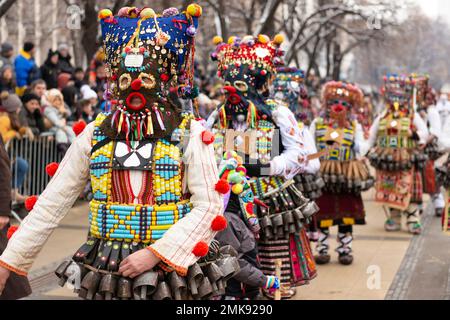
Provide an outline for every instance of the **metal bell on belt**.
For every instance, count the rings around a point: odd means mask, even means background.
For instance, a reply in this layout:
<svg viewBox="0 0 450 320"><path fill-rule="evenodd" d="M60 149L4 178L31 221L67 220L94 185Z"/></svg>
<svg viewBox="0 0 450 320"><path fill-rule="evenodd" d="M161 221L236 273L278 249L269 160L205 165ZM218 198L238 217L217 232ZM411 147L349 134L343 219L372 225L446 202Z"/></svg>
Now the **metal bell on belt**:
<svg viewBox="0 0 450 320"><path fill-rule="evenodd" d="M99 287L99 293L100 293L104 296L104 300L111 300L115 296L118 279L118 277L112 274L107 274L102 277Z"/></svg>
<svg viewBox="0 0 450 320"><path fill-rule="evenodd" d="M168 277L170 288L175 300L186 300L187 298L187 286L185 278L180 276L174 271L175 272L170 273Z"/></svg>
<svg viewBox="0 0 450 320"><path fill-rule="evenodd" d="M81 283L81 289L80 294L84 299L89 300L93 300L95 295L97 292L100 283L101 277L100 273L99 273L95 271L90 271L83 279Z"/></svg>
<svg viewBox="0 0 450 320"><path fill-rule="evenodd" d="M135 300L149 300L150 296L154 294L157 288L158 284L158 278L159 276L157 272L151 271L150 272L146 272L142 274L135 279L133 283L133 295Z"/></svg>

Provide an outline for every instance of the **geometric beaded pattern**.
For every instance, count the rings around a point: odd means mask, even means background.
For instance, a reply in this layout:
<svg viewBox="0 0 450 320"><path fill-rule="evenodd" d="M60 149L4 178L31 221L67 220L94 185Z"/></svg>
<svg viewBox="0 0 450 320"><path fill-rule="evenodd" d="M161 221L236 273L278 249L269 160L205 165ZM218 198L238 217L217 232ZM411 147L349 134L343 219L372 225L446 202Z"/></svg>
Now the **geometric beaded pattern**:
<svg viewBox="0 0 450 320"><path fill-rule="evenodd" d="M90 213L89 217L90 223L90 232L91 236L102 239L115 240L122 240L150 244L162 238L166 231L191 211L192 206L187 200L176 204L169 204L149 206L138 205L108 204L102 201L93 200L90 204Z"/></svg>
<svg viewBox="0 0 450 320"><path fill-rule="evenodd" d="M113 152L112 152L114 143L112 141L91 154L90 162L91 182L94 199L101 201L107 201L110 199L111 191L112 167L112 158ZM106 138L100 129L100 126L106 117L106 114L100 114L95 121L95 127L92 142L92 147Z"/></svg>
<svg viewBox="0 0 450 320"><path fill-rule="evenodd" d="M115 141L111 141L92 153L90 161L91 182L94 198L90 204L90 232L91 236L102 239L132 241L146 243L152 243L161 238L167 230L190 212L192 207L188 200L184 201L182 194L182 174L183 174L180 149L164 139L159 139L156 144L153 154L152 182L153 188L153 205L141 205L117 203L112 201L112 165ZM95 127L92 142L93 147L106 138L99 127L108 115L100 114L95 121Z"/></svg>
<svg viewBox="0 0 450 320"><path fill-rule="evenodd" d="M385 148L414 148L415 144L414 140L409 137L409 135L411 124L411 120L409 117L405 117L397 119L395 119L400 125L400 130L390 128L390 124L394 121L391 117L386 117L388 118L381 119L378 132L377 143L378 147Z"/></svg>
<svg viewBox="0 0 450 320"><path fill-rule="evenodd" d="M262 199L264 195L265 194L273 190L275 190L281 188L285 182L285 179L282 177L276 177L272 176L274 177L255 177L250 180L250 184L255 197Z"/></svg>
<svg viewBox="0 0 450 320"><path fill-rule="evenodd" d="M163 139L157 142L154 153L153 185L155 201L159 204L171 202L177 202L181 200L182 194L182 170L179 147L172 144Z"/></svg>
<svg viewBox="0 0 450 320"><path fill-rule="evenodd" d="M261 163L265 164L269 163L271 159L272 147L272 141L275 127L273 123L265 120L260 120L257 124L258 135L257 142L257 147L258 157Z"/></svg>
<svg viewBox="0 0 450 320"><path fill-rule="evenodd" d="M322 160L347 161L356 158L352 147L354 143L355 137L354 131L353 127L351 128L343 128L344 136L341 144L335 148L331 149L326 156L321 157L321 161ZM323 123L316 123L316 141L317 147L319 151L320 151L330 147L327 144L326 137L329 126Z"/></svg>

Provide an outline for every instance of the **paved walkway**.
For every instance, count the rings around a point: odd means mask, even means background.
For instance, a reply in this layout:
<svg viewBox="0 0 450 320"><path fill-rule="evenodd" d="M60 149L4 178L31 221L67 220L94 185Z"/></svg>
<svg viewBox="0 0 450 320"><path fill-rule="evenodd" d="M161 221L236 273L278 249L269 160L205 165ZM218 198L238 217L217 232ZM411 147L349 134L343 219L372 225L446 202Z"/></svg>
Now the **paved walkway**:
<svg viewBox="0 0 450 320"><path fill-rule="evenodd" d="M296 299L305 300L315 299L324 300L355 300L368 299L372 300L395 299L450 299L450 236L440 233L440 220L429 214L432 208L423 216L425 231L422 236L412 237L404 231L396 233L386 233L383 228L385 216L381 207L372 201L373 193L367 193L365 198L368 225L355 227L354 255L356 260L353 265L346 267L338 264L336 252L332 256L332 263L326 266L318 266L318 276L310 285L298 288ZM74 207L58 229L52 235L30 273L34 294L28 299L75 299L76 297L70 290L58 287L56 276L52 273L59 263L75 252L85 239L87 233L88 211L87 204L81 203ZM337 243L331 240L332 249ZM336 230L332 230L334 240Z"/></svg>

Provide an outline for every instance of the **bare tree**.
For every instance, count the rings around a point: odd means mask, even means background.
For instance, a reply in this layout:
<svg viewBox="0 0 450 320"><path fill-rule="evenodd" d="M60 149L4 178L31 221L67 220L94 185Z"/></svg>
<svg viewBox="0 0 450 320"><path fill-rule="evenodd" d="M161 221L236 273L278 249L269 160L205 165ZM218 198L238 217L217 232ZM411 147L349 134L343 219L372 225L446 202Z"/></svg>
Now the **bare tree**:
<svg viewBox="0 0 450 320"><path fill-rule="evenodd" d="M4 0L0 2L0 17L3 17L17 0Z"/></svg>

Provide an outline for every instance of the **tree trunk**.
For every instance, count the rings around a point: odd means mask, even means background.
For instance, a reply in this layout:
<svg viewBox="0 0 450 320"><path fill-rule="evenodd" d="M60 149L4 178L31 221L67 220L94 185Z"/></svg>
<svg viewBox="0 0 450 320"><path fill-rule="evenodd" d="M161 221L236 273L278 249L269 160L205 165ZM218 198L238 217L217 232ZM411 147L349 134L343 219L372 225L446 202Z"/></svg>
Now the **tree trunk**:
<svg viewBox="0 0 450 320"><path fill-rule="evenodd" d="M81 42L85 50L86 57L88 62L93 58L98 49L98 26L99 26L96 7L96 0L84 0L84 4L85 18L82 22L82 29L83 29Z"/></svg>
<svg viewBox="0 0 450 320"><path fill-rule="evenodd" d="M3 17L8 11L14 3L16 3L17 0L5 0L0 6L0 17Z"/></svg>

